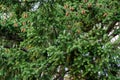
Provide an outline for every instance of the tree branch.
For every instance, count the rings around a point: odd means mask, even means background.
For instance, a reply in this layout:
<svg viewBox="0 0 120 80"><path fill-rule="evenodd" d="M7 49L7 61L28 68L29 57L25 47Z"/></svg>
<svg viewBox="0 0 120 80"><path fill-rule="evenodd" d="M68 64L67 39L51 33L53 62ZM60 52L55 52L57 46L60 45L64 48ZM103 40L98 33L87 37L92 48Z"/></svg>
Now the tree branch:
<svg viewBox="0 0 120 80"><path fill-rule="evenodd" d="M113 29L114 28L116 23L118 22L116 21L112 21L114 22L110 23L109 27L108 25L107 33L110 33Z"/></svg>

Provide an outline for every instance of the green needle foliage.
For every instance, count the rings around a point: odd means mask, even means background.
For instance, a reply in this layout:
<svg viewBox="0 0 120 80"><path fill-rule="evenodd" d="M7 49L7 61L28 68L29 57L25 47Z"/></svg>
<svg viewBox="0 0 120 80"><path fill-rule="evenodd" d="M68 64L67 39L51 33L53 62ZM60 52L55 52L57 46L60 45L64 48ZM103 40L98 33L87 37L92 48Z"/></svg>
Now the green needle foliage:
<svg viewBox="0 0 120 80"><path fill-rule="evenodd" d="M66 75L69 80L120 80L120 25L119 20L120 22L120 0L0 0L0 80L66 80ZM111 41L116 35L119 38L114 41Z"/></svg>

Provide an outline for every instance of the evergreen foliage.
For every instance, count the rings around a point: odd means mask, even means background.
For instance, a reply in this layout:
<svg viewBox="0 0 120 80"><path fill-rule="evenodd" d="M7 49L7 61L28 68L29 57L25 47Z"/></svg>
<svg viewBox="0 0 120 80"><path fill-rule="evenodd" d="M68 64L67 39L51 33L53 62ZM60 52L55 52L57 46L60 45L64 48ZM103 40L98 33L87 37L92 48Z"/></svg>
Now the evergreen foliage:
<svg viewBox="0 0 120 80"><path fill-rule="evenodd" d="M0 80L63 80L67 74L68 78L69 76L69 80L120 80L120 25L119 20L120 22L120 0L0 0ZM116 36L119 38L113 42L110 41Z"/></svg>

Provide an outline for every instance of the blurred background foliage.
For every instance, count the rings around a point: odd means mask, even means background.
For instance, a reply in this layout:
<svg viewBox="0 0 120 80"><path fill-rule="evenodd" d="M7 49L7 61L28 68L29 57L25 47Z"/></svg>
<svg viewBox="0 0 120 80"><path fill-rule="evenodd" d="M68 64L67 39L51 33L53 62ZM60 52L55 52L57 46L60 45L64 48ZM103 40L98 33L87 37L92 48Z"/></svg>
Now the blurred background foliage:
<svg viewBox="0 0 120 80"><path fill-rule="evenodd" d="M120 1L118 0L0 0L0 80L68 80L119 80L120 78L120 21Z"/></svg>

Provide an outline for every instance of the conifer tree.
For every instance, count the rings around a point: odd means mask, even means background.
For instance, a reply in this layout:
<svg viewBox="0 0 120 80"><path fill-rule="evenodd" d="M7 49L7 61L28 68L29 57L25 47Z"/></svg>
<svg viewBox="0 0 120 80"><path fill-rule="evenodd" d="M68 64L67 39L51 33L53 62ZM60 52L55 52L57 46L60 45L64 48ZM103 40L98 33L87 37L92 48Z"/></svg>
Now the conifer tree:
<svg viewBox="0 0 120 80"><path fill-rule="evenodd" d="M120 21L120 0L0 0L0 80L66 80L66 75L69 80L119 80L120 78Z"/></svg>

